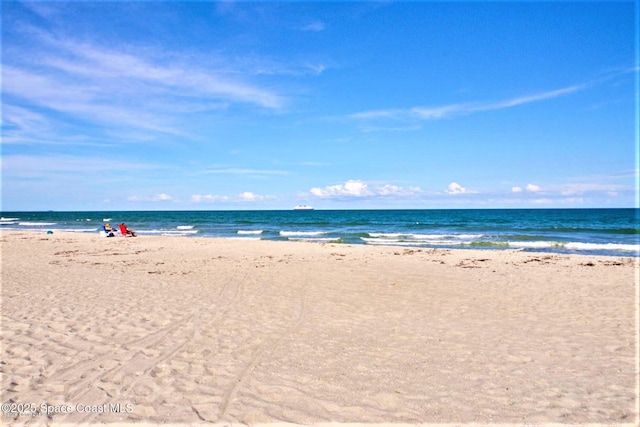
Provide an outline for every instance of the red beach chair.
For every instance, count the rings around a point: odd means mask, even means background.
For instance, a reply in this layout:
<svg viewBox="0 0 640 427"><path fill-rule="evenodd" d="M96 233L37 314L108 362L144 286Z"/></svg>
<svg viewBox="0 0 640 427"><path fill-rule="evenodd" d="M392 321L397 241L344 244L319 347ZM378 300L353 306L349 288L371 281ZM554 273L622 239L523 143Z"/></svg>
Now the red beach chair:
<svg viewBox="0 0 640 427"><path fill-rule="evenodd" d="M132 230L128 230L125 224L123 223L122 222L119 226L120 231L122 236L127 237L127 236L131 236L135 237L136 236L134 232Z"/></svg>

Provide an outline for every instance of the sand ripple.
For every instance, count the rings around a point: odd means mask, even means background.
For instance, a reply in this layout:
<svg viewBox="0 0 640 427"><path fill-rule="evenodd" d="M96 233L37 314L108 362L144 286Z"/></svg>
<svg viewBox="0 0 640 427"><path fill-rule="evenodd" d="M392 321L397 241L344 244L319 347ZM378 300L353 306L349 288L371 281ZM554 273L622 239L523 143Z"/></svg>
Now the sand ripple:
<svg viewBox="0 0 640 427"><path fill-rule="evenodd" d="M219 422L254 424L280 422L303 424L339 423L635 423L638 419L636 343L637 262L629 258L578 257L517 252L426 250L320 244L153 237L110 239L61 233L44 238L35 234L2 232L2 368L3 402L73 406L71 413L5 415L4 420L15 424L136 422L197 424Z"/></svg>

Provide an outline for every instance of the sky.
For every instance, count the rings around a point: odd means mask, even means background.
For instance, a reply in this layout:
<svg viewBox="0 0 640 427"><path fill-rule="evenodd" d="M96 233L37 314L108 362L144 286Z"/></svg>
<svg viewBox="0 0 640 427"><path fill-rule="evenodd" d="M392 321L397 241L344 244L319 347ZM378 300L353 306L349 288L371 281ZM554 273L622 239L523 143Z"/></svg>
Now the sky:
<svg viewBox="0 0 640 427"><path fill-rule="evenodd" d="M112 2L2 1L2 175L2 211L45 210L179 210L290 209L301 203L321 209L558 208L638 207L637 87L638 83L638 1L551 2L287 1L118 1Z"/></svg>

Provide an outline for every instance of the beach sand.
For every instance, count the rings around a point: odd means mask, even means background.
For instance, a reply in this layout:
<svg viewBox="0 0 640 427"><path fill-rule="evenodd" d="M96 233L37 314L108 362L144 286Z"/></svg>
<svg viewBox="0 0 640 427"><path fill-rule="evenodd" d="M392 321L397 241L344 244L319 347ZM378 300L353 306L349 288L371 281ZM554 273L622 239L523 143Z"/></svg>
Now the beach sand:
<svg viewBox="0 0 640 427"><path fill-rule="evenodd" d="M15 424L106 423L198 424L203 423L287 423L306 424L355 423L380 424L489 423L530 424L553 423L638 424L637 303L638 264L634 258L577 256L509 251L454 250L267 241L171 237L101 238L96 235L56 232L52 234L4 231L0 233L2 261L2 402L13 402L13 411L36 407L36 414L4 415L3 422Z"/></svg>

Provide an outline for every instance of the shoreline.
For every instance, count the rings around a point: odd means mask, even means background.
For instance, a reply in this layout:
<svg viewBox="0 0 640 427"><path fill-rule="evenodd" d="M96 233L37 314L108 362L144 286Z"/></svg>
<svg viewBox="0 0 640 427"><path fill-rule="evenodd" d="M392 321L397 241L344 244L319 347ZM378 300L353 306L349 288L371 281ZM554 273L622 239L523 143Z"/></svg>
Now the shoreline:
<svg viewBox="0 0 640 427"><path fill-rule="evenodd" d="M638 259L634 257L577 255L502 250L440 249L256 240L152 236L103 238L95 234L55 232L51 234L1 230L2 294L3 402L111 408L111 404L131 405L132 412L86 412L56 413L46 422L61 423L282 423L325 425L333 423L400 424L467 423L592 423L634 424L638 422Z"/></svg>
<svg viewBox="0 0 640 427"><path fill-rule="evenodd" d="M240 232L235 236L228 236L224 237L212 235L199 235L194 233L184 234L184 230L175 232L175 234L150 233L136 229L137 237L148 238L177 238L249 241L262 241L288 243L310 243L324 245L355 246L403 248L418 250L488 251L503 252L520 252L533 254L537 253L568 256L605 257L609 258L614 257L640 259L640 246L635 251L622 250L618 249L617 252L607 252L601 250L597 253L591 253L586 250L575 250L571 252L563 252L552 249L554 246L544 247L521 247L515 246L511 247L507 244L477 244L439 245L412 244L411 242L398 243L388 242L373 243L367 242L345 242L338 238L318 238L292 237L279 239L256 237L249 237L253 232ZM74 231L62 229L0 229L0 236L4 233L12 234L19 233L36 233L51 236L48 231L52 234L67 234L81 236L104 238L100 235L98 230L93 231ZM123 238L120 234L115 238Z"/></svg>
<svg viewBox="0 0 640 427"><path fill-rule="evenodd" d="M108 221L117 224L124 222L141 236L162 235L222 238L256 238L279 241L298 240L325 243L358 244L417 248L521 250L528 252L640 257L640 242L638 238L638 209L544 209L515 211L507 209L405 210L367 210L315 211L303 213L292 211L143 211L120 213L110 211L66 212L6 213L0 222L0 228L19 230L54 230L97 233Z"/></svg>

